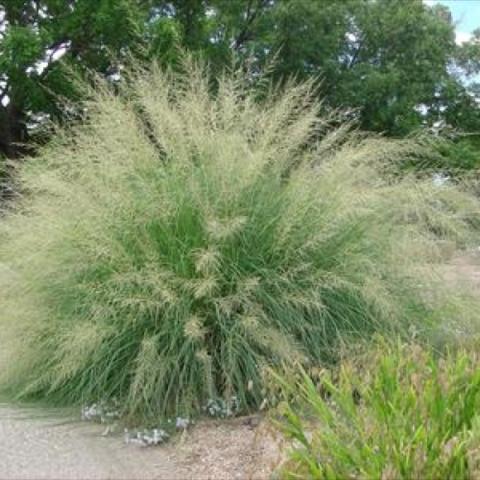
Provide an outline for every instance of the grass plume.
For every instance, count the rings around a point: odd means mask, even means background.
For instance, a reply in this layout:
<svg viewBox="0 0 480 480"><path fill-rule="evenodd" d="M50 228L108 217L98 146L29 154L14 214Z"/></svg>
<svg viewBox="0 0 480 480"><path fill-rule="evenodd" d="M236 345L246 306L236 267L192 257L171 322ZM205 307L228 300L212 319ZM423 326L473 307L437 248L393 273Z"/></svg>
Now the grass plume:
<svg viewBox="0 0 480 480"><path fill-rule="evenodd" d="M237 396L243 408L259 406L263 399L263 371L279 362L321 362L333 357L339 342L377 332L403 332L412 326L425 333L443 321L441 312L448 300L420 270L419 257L429 266L441 259L441 242L466 242L470 234L470 217L478 211L476 200L452 186L434 188L430 182L388 175L391 163L406 160L423 146L412 141L394 141L360 135L345 126L333 127L335 119L324 115L311 83L271 90L260 103L258 94L240 74L226 74L214 85L200 66L191 64L180 74L153 69L139 74L119 96L101 84L87 105L88 119L72 131L62 133L36 158L30 159L20 171L23 196L0 226L0 335L5 357L2 382L23 396L44 397L66 404L115 397L123 402L126 413L150 415L200 410L208 398Z"/></svg>

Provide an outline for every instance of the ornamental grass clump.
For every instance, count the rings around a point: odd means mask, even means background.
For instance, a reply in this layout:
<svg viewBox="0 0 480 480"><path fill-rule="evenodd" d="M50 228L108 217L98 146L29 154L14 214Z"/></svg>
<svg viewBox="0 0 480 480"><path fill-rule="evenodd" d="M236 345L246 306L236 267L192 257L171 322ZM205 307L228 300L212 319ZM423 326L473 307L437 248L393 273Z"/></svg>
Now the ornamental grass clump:
<svg viewBox="0 0 480 480"><path fill-rule="evenodd" d="M453 319L458 308L442 292L428 273L441 256L443 242L468 242L471 216L478 210L476 200L451 185L436 189L430 182L395 176L393 165L417 154L424 146L413 141L393 141L361 135L324 113L311 83L281 88L251 86L252 78L233 73L212 81L201 67L189 64L182 74L157 70L134 74L114 93L100 83L85 107L88 119L69 131L59 131L55 140L20 169L20 198L0 227L0 333L3 385L24 397L39 397L69 405L115 400L125 407L123 413L147 415L200 412L211 402L227 405L233 397L241 409L258 407L264 399L264 371L277 364L319 362L333 360L339 343L378 332L429 332L442 322L442 310Z"/></svg>
<svg viewBox="0 0 480 480"><path fill-rule="evenodd" d="M400 480L421 479L425 480L448 479L464 480L478 478L480 471L480 359L475 351L452 351L441 356L417 345L377 345L361 358L347 359L338 370L318 372L316 376L304 374L296 381L280 381L290 399L289 403L281 404L276 422L291 444L288 460L280 468L280 478L299 479L365 479Z"/></svg>

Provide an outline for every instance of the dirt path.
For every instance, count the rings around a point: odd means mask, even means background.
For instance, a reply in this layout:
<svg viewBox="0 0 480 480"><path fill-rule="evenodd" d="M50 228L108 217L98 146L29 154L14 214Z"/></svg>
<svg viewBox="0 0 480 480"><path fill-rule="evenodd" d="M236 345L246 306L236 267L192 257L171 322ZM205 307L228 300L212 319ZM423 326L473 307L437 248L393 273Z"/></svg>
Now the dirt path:
<svg viewBox="0 0 480 480"><path fill-rule="evenodd" d="M14 408L0 404L0 479L63 479L165 479L261 479L268 478L273 466L278 462L278 450L275 442L265 430L265 424L258 424L257 419L238 419L226 422L216 421L202 422L185 435L163 446L146 448L124 443L122 435L102 437L103 427L99 425L72 420L50 411L39 414L39 409Z"/></svg>

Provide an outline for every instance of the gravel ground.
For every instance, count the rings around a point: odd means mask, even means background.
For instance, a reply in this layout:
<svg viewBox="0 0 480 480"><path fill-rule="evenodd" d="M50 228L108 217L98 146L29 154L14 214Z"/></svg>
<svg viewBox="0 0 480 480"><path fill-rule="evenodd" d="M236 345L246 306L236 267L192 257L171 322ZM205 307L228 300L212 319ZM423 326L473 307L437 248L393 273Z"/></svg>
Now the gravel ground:
<svg viewBox="0 0 480 480"><path fill-rule="evenodd" d="M280 459L278 445L269 433L265 423L255 417L241 418L230 421L204 421L189 431L163 446L145 448L124 443L123 436L102 436L103 429L101 425L76 421L50 410L19 408L0 403L0 479L47 479L51 480L58 479L166 479L266 479Z"/></svg>

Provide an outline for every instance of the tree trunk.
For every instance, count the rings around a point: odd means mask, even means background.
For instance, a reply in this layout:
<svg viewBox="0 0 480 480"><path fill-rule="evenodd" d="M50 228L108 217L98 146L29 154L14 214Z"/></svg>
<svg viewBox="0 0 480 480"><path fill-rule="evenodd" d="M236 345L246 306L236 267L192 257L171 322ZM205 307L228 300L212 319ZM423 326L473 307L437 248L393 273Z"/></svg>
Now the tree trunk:
<svg viewBox="0 0 480 480"><path fill-rule="evenodd" d="M22 108L11 102L6 106L0 106L0 154L8 158L17 158L25 154L27 150L26 145L28 134Z"/></svg>

